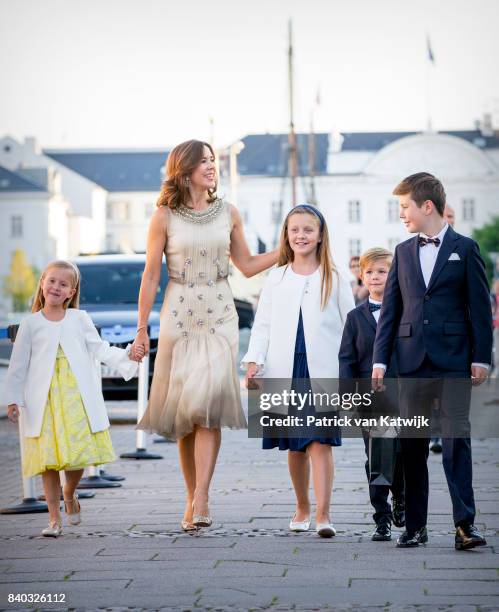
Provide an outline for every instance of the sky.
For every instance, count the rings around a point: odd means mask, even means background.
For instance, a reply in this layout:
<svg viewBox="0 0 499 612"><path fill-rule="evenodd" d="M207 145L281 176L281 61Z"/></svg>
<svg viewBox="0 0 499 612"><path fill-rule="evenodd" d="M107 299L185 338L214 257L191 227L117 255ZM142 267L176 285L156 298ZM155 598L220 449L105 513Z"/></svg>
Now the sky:
<svg viewBox="0 0 499 612"><path fill-rule="evenodd" d="M43 147L166 147L190 138L213 139L221 147L250 133L286 132L289 124L287 63L288 19L292 18L295 55L295 130L309 132L312 112L315 132L423 130L427 123L429 93L433 129L471 129L484 112L493 112L496 129L499 123L499 0L245 0L0 0L0 71L3 92L0 98L0 135L8 134L18 139L34 135ZM435 63L428 62L426 36L430 37ZM315 105L320 90L320 107Z"/></svg>

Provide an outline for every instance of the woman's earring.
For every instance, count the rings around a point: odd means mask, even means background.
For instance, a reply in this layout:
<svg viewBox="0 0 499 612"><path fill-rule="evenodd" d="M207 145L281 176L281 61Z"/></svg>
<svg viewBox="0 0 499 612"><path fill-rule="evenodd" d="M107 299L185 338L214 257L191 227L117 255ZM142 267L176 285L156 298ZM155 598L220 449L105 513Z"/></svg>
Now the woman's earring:
<svg viewBox="0 0 499 612"><path fill-rule="evenodd" d="M184 185L188 187L190 183L190 181L189 177L185 177L184 180Z"/></svg>

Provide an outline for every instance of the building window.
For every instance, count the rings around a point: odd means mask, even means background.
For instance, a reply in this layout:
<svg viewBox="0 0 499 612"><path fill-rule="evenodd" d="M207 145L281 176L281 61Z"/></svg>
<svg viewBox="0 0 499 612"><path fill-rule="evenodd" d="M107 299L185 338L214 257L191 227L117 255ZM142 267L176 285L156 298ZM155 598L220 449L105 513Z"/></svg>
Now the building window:
<svg viewBox="0 0 499 612"><path fill-rule="evenodd" d="M462 216L464 221L475 221L475 203L473 198L465 198L462 200L463 208L462 207L463 212Z"/></svg>
<svg viewBox="0 0 499 612"><path fill-rule="evenodd" d="M388 202L388 222L390 223L394 223L399 221L399 205L397 200L391 199Z"/></svg>
<svg viewBox="0 0 499 612"><path fill-rule="evenodd" d="M145 205L145 216L148 220L151 217L154 212L155 204L151 202L147 202Z"/></svg>
<svg viewBox="0 0 499 612"><path fill-rule="evenodd" d="M11 216L11 238L22 238L23 234L23 217L19 215Z"/></svg>
<svg viewBox="0 0 499 612"><path fill-rule="evenodd" d="M114 249L114 236L111 234L106 234L106 250L109 251L113 251Z"/></svg>
<svg viewBox="0 0 499 612"><path fill-rule="evenodd" d="M107 202L106 205L106 219L108 220L112 220L113 218L113 203L109 202Z"/></svg>
<svg viewBox="0 0 499 612"><path fill-rule="evenodd" d="M355 238L349 240L349 255L350 257L355 256L360 256L361 252L361 243L360 239L355 239Z"/></svg>
<svg viewBox="0 0 499 612"><path fill-rule="evenodd" d="M280 201L273 201L271 207L271 222L274 223L280 223L282 219L281 220L282 212L282 202Z"/></svg>
<svg viewBox="0 0 499 612"><path fill-rule="evenodd" d="M130 220L131 210L131 206L129 202L118 201L120 202L115 202L109 203L109 208L108 219L112 219L116 221L126 221Z"/></svg>
<svg viewBox="0 0 499 612"><path fill-rule="evenodd" d="M361 205L360 201L356 200L350 200L348 203L348 219L350 223L361 223Z"/></svg>

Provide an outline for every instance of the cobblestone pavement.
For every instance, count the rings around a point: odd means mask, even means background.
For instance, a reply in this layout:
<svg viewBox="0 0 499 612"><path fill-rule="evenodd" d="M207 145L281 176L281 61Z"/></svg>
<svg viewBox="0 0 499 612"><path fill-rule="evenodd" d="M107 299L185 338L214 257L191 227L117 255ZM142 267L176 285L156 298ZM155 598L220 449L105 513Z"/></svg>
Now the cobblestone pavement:
<svg viewBox="0 0 499 612"><path fill-rule="evenodd" d="M119 461L108 470L127 476L122 488L99 490L94 499L82 500L82 525L66 528L64 537L50 541L39 535L47 520L46 514L0 516L0 609L28 609L28 603L8 603L8 594L65 594L65 604L32 603L31 608L125 609L302 610L328 609L343 610L499 610L498 560L499 544L499 445L496 440L474 442L475 489L479 511L476 523L487 535L488 547L461 553L454 551L450 503L439 455L430 457L431 491L428 545L414 550L396 550L394 542L370 542L372 525L365 478L362 440L345 440L343 447L335 449L336 474L331 515L339 534L330 540L320 539L314 533L290 534L286 528L294 508L284 452L260 450L260 440L249 440L245 431L224 431L221 454L212 486L211 508L215 525L195 535L183 534L178 523L185 503L175 444L150 444L149 449L162 454L165 459L153 461ZM1 508L18 502L21 493L17 433L5 420L0 420ZM112 434L117 452L133 450L135 433L131 425L113 425Z"/></svg>

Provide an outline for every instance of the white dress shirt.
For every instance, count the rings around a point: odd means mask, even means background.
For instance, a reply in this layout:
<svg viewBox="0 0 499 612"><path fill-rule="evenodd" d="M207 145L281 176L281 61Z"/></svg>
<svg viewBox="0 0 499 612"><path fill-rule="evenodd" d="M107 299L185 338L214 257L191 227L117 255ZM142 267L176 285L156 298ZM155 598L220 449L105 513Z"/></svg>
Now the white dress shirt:
<svg viewBox="0 0 499 612"><path fill-rule="evenodd" d="M376 311L371 312L372 315L377 323L378 323L380 315L380 310L376 310ZM373 304L382 306L380 305L383 303L380 301L375 300L370 297L369 297L368 301Z"/></svg>
<svg viewBox="0 0 499 612"><path fill-rule="evenodd" d="M446 222L441 231L435 236L428 236L422 233L419 234L420 237L436 239L437 237L441 243L437 246L434 244L430 243L424 246L419 246L419 257L421 269L426 287L428 286L436 261L440 249L446 232L448 228L448 224Z"/></svg>

